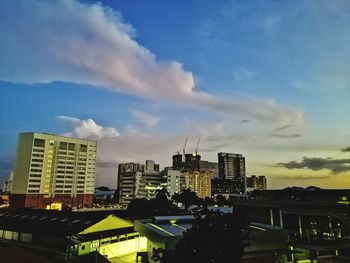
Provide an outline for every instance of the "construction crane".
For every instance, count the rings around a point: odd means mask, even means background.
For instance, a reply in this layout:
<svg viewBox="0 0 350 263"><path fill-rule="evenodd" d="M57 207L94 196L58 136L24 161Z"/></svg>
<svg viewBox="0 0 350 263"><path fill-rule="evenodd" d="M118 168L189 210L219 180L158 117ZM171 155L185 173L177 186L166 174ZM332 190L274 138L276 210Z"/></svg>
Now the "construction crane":
<svg viewBox="0 0 350 263"><path fill-rule="evenodd" d="M188 137L187 135L184 146L183 147L183 159L185 162L185 151L188 139Z"/></svg>
<svg viewBox="0 0 350 263"><path fill-rule="evenodd" d="M199 154L198 153L198 149L200 141L200 137L199 136L197 143L197 145L195 151L195 155Z"/></svg>

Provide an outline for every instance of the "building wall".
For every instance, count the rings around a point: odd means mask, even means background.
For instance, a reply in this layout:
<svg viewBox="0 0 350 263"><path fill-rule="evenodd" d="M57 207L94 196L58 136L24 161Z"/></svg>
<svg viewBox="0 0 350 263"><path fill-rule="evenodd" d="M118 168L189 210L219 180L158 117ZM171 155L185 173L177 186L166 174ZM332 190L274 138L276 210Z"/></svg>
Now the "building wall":
<svg viewBox="0 0 350 263"><path fill-rule="evenodd" d="M245 171L245 158L240 154L229 153L225 153L221 152L222 153L218 153L218 160L219 178L224 179L234 179L234 177L245 177L246 172Z"/></svg>
<svg viewBox="0 0 350 263"><path fill-rule="evenodd" d="M185 173L185 175L188 179L189 187L192 191L196 192L198 197L203 198L208 197L206 196L211 197L211 181L212 173L207 171L203 171L201 172L197 172Z"/></svg>
<svg viewBox="0 0 350 263"><path fill-rule="evenodd" d="M173 164L172 168L176 170L189 172L196 171L200 171L200 164L201 156L195 153L191 154L189 154L181 155L182 154L173 155L172 160L173 158Z"/></svg>
<svg viewBox="0 0 350 263"><path fill-rule="evenodd" d="M156 190L165 187L163 178L163 174L158 171L160 167L151 160L147 160L145 165L141 165L137 163L128 163L120 164L118 168L119 173L118 176L119 203L123 205L128 205L133 199L138 198L144 198L149 199L154 197Z"/></svg>
<svg viewBox="0 0 350 263"><path fill-rule="evenodd" d="M165 172L165 174L167 182L167 190L171 198L175 193L179 193L182 192L180 191L189 187L188 183L188 179L187 181L186 178L185 174L181 173L180 171L169 169L168 168Z"/></svg>
<svg viewBox="0 0 350 263"><path fill-rule="evenodd" d="M69 195L72 200L74 199L76 205L92 205L92 196L94 191L96 168L96 142L92 141L65 137L51 134L37 133L22 133L19 137L16 162L13 179L13 183L11 199L13 202L11 206L16 207L24 205L21 201L25 195L24 206L44 208L43 204L56 200L60 200ZM82 203L77 203L76 200L82 200ZM46 200L42 203L42 197Z"/></svg>
<svg viewBox="0 0 350 263"><path fill-rule="evenodd" d="M135 182L139 182L140 183L136 184L135 190L136 194L135 194L137 198L142 198L151 199L155 197L156 191L161 189L166 186L165 185L166 182L163 178L163 174L160 172L144 172L137 175L141 178Z"/></svg>
<svg viewBox="0 0 350 263"><path fill-rule="evenodd" d="M13 179L12 186L12 194L23 194L27 192L28 180L30 169L31 159L32 155L33 137L34 134L25 133L27 134L20 134L19 139L17 146L17 152L15 166Z"/></svg>
<svg viewBox="0 0 350 263"><path fill-rule="evenodd" d="M251 177L247 177L246 179L247 185L248 188L252 188L254 191L254 189L259 190L266 190L267 188L267 181L265 176L258 176L252 175Z"/></svg>
<svg viewBox="0 0 350 263"><path fill-rule="evenodd" d="M135 187L136 173L134 172L123 172L119 174L118 179L119 199L119 203L124 204L128 204L131 200L135 198Z"/></svg>
<svg viewBox="0 0 350 263"><path fill-rule="evenodd" d="M218 163L214 162L204 161L200 161L200 171L208 171L212 172L212 178L218 178Z"/></svg>
<svg viewBox="0 0 350 263"><path fill-rule="evenodd" d="M78 244L75 249L78 256L86 255L92 252L97 251L102 255L108 258L121 257L125 255L131 254L143 251L147 251L147 238L143 237L137 237L130 239L122 241L120 239L117 235L113 237L100 239L101 240L94 240ZM126 239L128 235L125 235Z"/></svg>

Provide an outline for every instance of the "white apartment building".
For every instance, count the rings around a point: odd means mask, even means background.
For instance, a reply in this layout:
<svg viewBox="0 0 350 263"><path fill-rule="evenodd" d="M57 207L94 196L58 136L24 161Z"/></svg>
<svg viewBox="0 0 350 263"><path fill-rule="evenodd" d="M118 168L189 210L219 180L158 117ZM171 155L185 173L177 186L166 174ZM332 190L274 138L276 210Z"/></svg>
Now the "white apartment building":
<svg viewBox="0 0 350 263"><path fill-rule="evenodd" d="M52 134L30 132L32 133L20 133L18 143L16 161L13 178L10 203L12 207L20 207L53 208L60 208L63 206L92 206L95 182L96 168L96 151L97 143L94 141L65 137Z"/></svg>

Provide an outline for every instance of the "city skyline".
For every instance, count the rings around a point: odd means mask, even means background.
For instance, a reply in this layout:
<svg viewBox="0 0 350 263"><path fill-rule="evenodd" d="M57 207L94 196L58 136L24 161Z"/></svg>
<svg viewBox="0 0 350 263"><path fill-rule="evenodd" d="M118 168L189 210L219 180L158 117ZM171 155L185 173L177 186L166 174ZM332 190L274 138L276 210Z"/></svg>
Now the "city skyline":
<svg viewBox="0 0 350 263"><path fill-rule="evenodd" d="M350 188L350 125L347 120L350 109L350 74L349 69L350 3L346 1L249 1L221 1L215 4L210 1L102 1L15 1L5 0L0 3L0 94L1 100L0 181L6 180L14 166L18 136L19 132L45 132L98 141L97 185L117 185L111 169L117 170L117 163L132 161L139 163L151 158L163 166L171 166L171 156L181 149L188 135L187 152L194 152L199 137L201 141L198 151L204 161L217 161L217 152L239 153L246 157L247 175L267 175L269 188L316 185L325 188Z"/></svg>

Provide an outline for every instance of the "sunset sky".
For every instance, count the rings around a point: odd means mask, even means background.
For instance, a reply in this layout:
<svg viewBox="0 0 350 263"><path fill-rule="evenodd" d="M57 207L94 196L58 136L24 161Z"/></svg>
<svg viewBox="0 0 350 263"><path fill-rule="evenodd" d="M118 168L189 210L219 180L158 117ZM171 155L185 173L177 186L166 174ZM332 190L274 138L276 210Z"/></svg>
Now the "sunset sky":
<svg viewBox="0 0 350 263"><path fill-rule="evenodd" d="M269 188L316 185L325 188L350 188L350 1L344 0L237 1L185 0L175 1L153 0L80 1L66 0L0 0L0 181L7 179L14 164L18 133L31 131L52 133L98 140L97 186L104 185L115 187L116 162L154 160L163 166L171 166L171 156L179 150L188 136L187 152L194 151L198 138L202 138L198 148L203 160L217 161L217 152L242 153L246 158L247 174L267 175Z"/></svg>

